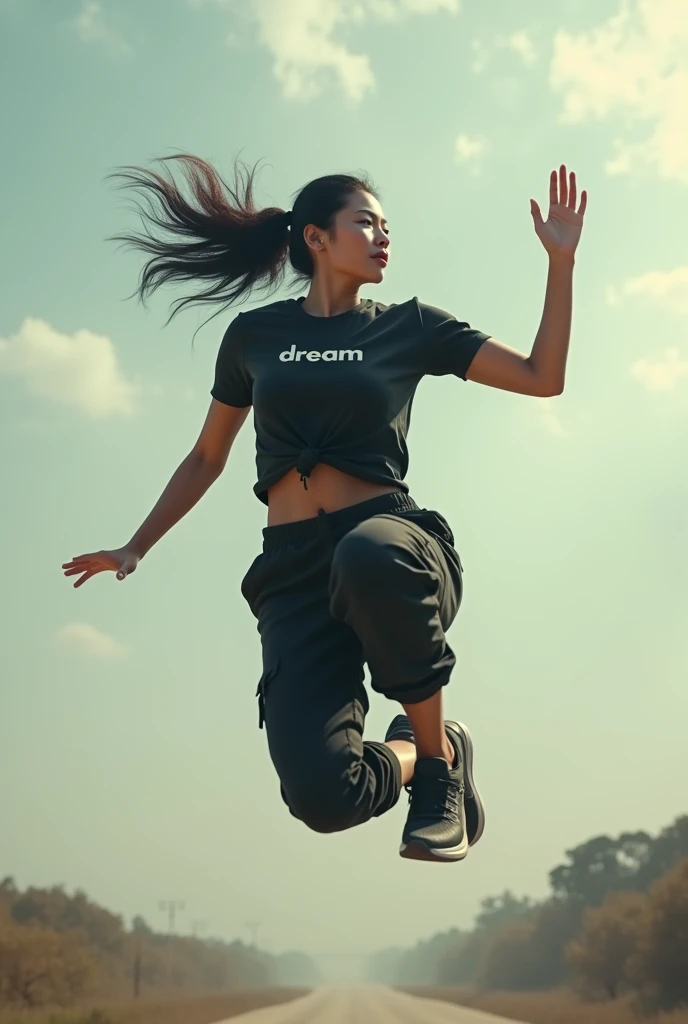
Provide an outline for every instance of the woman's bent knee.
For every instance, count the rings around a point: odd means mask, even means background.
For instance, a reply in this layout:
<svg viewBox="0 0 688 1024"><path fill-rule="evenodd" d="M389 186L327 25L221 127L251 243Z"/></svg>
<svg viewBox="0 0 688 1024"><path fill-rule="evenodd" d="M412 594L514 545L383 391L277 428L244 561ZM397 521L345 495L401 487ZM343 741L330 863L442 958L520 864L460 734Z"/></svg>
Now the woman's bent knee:
<svg viewBox="0 0 688 1024"><path fill-rule="evenodd" d="M395 557L396 552L392 546L381 542L370 529L357 528L345 536L337 545L332 560L332 581L335 591L340 587L365 594L384 584L399 566Z"/></svg>
<svg viewBox="0 0 688 1024"><path fill-rule="evenodd" d="M366 808L366 802L353 786L342 783L340 786L321 786L305 785L283 791L291 813L313 831L320 833L331 833L344 831L361 823L371 817Z"/></svg>

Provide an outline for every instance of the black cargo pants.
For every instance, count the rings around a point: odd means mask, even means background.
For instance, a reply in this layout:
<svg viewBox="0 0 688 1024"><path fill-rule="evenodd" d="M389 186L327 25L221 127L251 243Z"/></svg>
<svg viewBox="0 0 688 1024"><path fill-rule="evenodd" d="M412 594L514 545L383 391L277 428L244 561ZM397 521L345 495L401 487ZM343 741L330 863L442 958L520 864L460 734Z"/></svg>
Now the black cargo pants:
<svg viewBox="0 0 688 1024"><path fill-rule="evenodd" d="M362 740L365 716L369 708L362 667L367 661L373 690L402 703L419 703L448 683L456 659L444 635L461 605L463 570L449 525L439 513L422 509L405 493L395 491L329 514L263 529L263 550L253 562L241 584L242 592L259 624L264 668L258 688L260 727L265 723L270 755L279 776L282 796L293 815L318 832L341 831L387 812L398 801L402 785L399 761L383 743Z"/></svg>

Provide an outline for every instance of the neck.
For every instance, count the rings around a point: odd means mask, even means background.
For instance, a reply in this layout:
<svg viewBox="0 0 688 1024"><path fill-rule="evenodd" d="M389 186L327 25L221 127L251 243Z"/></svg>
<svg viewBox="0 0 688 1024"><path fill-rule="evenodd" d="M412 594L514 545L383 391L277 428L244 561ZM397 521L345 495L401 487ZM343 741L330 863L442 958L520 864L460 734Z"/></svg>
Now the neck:
<svg viewBox="0 0 688 1024"><path fill-rule="evenodd" d="M311 282L309 292L302 304L303 310L313 316L324 317L335 316L355 308L359 303L358 286L352 285L351 281L325 281L320 277L316 276Z"/></svg>

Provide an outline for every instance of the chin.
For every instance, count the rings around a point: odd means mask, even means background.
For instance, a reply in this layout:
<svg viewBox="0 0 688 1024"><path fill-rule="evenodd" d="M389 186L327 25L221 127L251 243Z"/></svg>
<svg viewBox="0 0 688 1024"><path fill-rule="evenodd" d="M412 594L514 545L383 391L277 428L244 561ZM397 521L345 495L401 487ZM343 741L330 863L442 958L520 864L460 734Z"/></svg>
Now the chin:
<svg viewBox="0 0 688 1024"><path fill-rule="evenodd" d="M371 275L369 279L371 283L378 282L384 279L384 272L386 268L381 264L375 264L372 270ZM370 261L374 263L376 261Z"/></svg>

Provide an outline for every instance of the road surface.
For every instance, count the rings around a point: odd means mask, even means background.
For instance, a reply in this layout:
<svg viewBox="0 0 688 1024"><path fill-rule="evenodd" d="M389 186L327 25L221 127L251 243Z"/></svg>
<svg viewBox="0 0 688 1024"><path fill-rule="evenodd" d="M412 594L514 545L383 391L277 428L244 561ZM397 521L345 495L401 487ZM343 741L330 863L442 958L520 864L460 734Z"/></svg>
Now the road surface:
<svg viewBox="0 0 688 1024"><path fill-rule="evenodd" d="M383 987L334 988L329 986L316 989L305 997L283 1004L256 1010L227 1019L215 1024L506 1024L506 1019L442 1001L415 997Z"/></svg>

